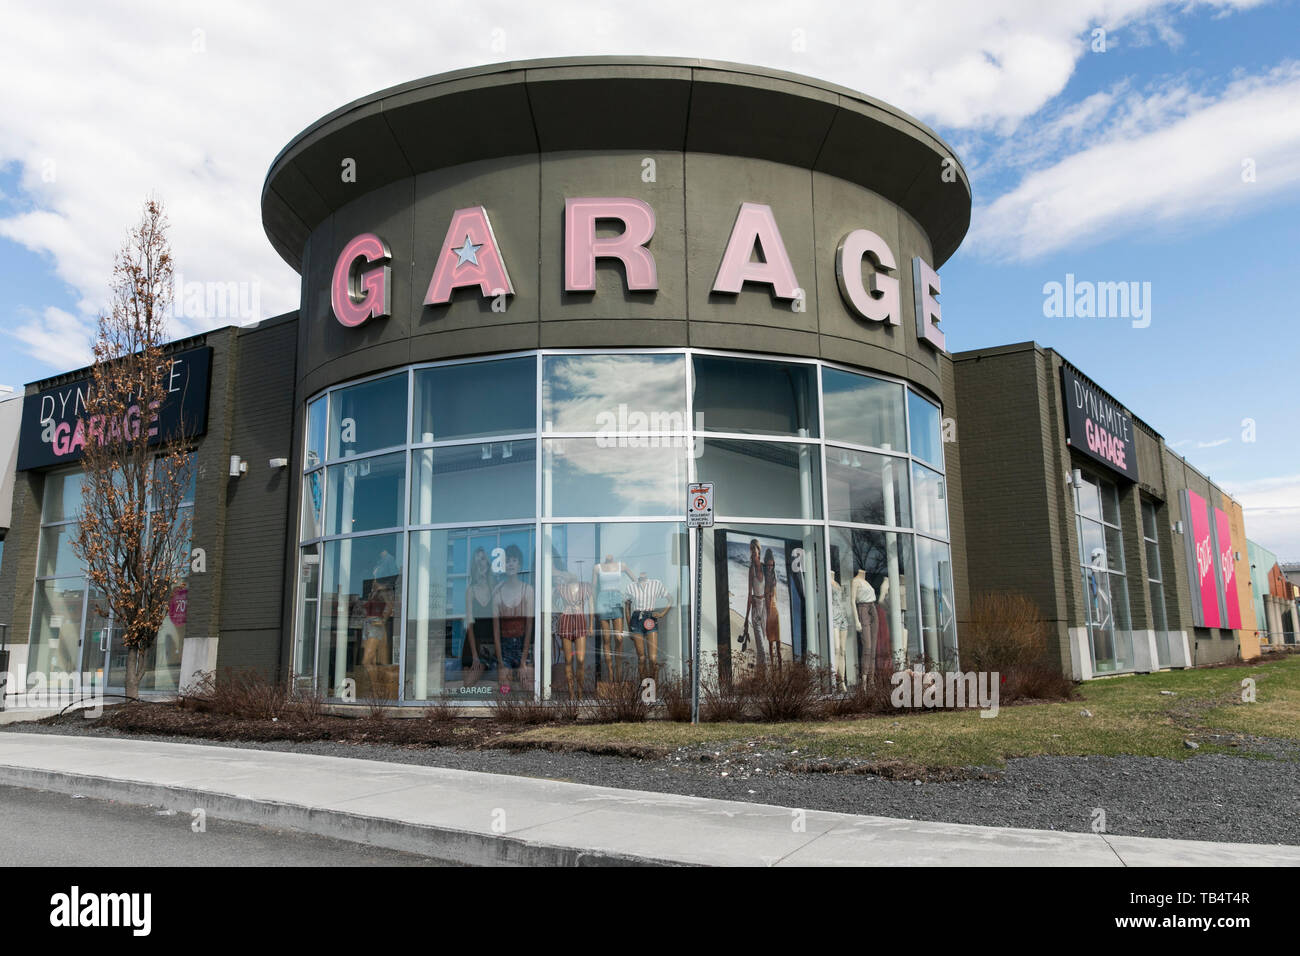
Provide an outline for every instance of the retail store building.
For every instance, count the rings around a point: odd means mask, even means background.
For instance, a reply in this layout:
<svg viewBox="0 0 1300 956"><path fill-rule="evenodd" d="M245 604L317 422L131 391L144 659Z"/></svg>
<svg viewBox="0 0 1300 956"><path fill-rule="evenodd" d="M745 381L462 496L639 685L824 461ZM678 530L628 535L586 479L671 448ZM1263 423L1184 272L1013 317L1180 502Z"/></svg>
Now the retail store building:
<svg viewBox="0 0 1300 956"><path fill-rule="evenodd" d="M945 351L939 270L964 237L972 210L969 182L953 152L928 128L885 104L824 82L763 69L693 60L584 58L485 67L427 78L353 102L306 129L274 161L263 191L263 223L274 248L303 276L300 311L247 328L222 329L173 346L172 354L210 357L192 536L207 564L187 581L186 612L159 650L151 689L167 691L201 668L247 667L314 680L329 695L420 702L443 694L474 701L534 686L546 693L594 693L601 684L684 667L697 569L706 670L816 656L849 681L905 658L952 663L973 589L1027 589L1054 627L1053 651L1075 676L1205 662L1244 652L1228 586L1192 606L1181 522L1228 520L1209 540L1236 541L1241 512L1133 417L1105 464L1082 452L1059 383L1087 377L1033 344L952 356ZM51 415L85 372L28 386L10 540L0 572L0 613L27 644L27 670L98 667L114 685L112 628L94 620L75 559L62 547L75 506L76 460L42 444ZM698 568L684 520L688 482L714 482L716 524L704 532ZM1123 424L1093 407L1095 428ZM1135 466L1117 467L1121 438Z"/></svg>

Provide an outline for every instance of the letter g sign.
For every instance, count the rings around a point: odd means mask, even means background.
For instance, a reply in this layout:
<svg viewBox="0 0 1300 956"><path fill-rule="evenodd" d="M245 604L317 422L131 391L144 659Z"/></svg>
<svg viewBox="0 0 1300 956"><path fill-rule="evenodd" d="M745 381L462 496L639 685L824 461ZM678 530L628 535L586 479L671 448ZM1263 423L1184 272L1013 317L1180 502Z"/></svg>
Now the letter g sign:
<svg viewBox="0 0 1300 956"><path fill-rule="evenodd" d="M390 313L387 293L391 280L391 266L386 264L391 259L391 253L386 243L375 234L365 233L353 238L344 248L337 259L331 283L331 301L334 314L340 323L349 327L358 326L373 317L387 317Z"/></svg>

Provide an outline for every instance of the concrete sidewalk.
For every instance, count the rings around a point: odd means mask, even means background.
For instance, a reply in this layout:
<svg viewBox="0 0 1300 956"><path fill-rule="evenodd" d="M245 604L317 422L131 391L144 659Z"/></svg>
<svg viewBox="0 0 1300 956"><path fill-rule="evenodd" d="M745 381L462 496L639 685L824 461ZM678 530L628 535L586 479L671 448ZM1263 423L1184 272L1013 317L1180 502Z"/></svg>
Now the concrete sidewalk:
<svg viewBox="0 0 1300 956"><path fill-rule="evenodd" d="M587 865L647 863L681 865L1029 865L1033 866L1300 865L1300 847L1200 842L937 823L845 814L582 785L558 781L335 757L200 745L0 732L0 783L189 811L201 807L209 817L286 828L472 864Z"/></svg>

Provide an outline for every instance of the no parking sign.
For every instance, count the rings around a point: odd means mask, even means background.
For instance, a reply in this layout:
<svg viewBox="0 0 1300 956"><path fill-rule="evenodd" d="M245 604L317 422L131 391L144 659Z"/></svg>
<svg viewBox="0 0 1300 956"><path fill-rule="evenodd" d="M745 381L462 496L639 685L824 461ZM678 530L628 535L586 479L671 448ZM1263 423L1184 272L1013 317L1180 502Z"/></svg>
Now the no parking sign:
<svg viewBox="0 0 1300 956"><path fill-rule="evenodd" d="M687 505L687 528L712 527L714 523L714 486L712 482L701 482L688 485Z"/></svg>

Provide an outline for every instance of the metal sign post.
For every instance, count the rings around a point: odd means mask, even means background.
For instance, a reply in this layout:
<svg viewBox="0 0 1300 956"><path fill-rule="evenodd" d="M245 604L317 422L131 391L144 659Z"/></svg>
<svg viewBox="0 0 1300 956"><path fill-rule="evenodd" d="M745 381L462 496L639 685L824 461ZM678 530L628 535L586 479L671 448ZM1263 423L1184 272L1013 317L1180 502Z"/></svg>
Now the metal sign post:
<svg viewBox="0 0 1300 956"><path fill-rule="evenodd" d="M700 682L702 579L702 529L712 527L714 523L714 485L710 482L699 482L688 485L687 504L687 528L694 531L696 544L695 553L696 578L693 614L694 618L694 634L692 664L692 724L699 724Z"/></svg>

